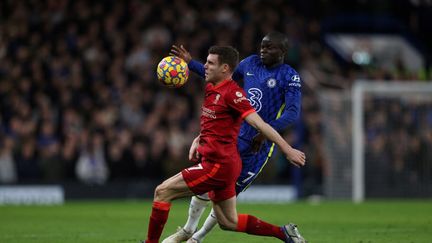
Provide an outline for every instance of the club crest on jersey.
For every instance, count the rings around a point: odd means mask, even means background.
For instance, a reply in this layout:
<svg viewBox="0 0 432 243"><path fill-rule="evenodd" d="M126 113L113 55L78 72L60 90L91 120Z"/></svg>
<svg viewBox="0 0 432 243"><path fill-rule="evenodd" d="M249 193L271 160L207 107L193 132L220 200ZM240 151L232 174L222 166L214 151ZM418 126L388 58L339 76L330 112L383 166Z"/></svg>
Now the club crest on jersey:
<svg viewBox="0 0 432 243"><path fill-rule="evenodd" d="M232 101L236 104L241 102L245 100L246 100L248 99L244 96L243 95L240 91L238 91L235 93L238 98L237 98Z"/></svg>
<svg viewBox="0 0 432 243"><path fill-rule="evenodd" d="M270 88L274 88L276 85L276 79L272 78L271 77L268 81L267 79L267 86Z"/></svg>
<svg viewBox="0 0 432 243"><path fill-rule="evenodd" d="M217 94L214 101L213 100L213 104L217 104L220 98L220 94Z"/></svg>

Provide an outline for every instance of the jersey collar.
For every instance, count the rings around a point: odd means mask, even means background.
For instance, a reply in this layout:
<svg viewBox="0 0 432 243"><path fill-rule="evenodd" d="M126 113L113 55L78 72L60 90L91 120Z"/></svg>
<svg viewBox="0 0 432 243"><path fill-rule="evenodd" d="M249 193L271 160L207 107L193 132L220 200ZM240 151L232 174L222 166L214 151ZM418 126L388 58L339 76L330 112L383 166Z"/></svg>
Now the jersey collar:
<svg viewBox="0 0 432 243"><path fill-rule="evenodd" d="M213 85L212 83L212 90L214 90L218 89L223 86L227 84L231 81L233 80L231 79L226 79L228 80L224 80L216 85Z"/></svg>

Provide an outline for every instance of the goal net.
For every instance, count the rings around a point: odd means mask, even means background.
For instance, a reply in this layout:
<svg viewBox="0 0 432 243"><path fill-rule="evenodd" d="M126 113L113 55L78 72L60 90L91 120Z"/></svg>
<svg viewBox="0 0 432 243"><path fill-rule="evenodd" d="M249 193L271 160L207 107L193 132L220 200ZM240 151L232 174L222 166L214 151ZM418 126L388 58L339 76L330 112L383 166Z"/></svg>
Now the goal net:
<svg viewBox="0 0 432 243"><path fill-rule="evenodd" d="M321 92L319 98L321 107L323 126L323 140L328 162L325 173L324 182L325 195L330 198L351 198L358 203L367 198L423 198L432 196L432 83L407 81L399 82L357 81L351 90L346 92Z"/></svg>

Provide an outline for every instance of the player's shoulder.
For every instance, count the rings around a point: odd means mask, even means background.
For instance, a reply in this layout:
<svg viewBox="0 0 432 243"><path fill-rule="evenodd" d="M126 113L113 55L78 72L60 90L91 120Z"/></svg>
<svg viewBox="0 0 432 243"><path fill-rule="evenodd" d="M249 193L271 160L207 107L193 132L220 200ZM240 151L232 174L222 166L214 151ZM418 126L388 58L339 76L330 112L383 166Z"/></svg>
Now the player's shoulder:
<svg viewBox="0 0 432 243"><path fill-rule="evenodd" d="M231 95L235 94L240 91L241 92L243 93L243 89L238 85L238 83L233 80L230 80L224 87L222 92L223 92L225 96L233 96Z"/></svg>
<svg viewBox="0 0 432 243"><path fill-rule="evenodd" d="M288 64L285 63L280 66L280 73L282 74L283 78L289 82L294 81L300 81L301 79L299 73L292 67Z"/></svg>
<svg viewBox="0 0 432 243"><path fill-rule="evenodd" d="M261 61L258 55L254 54L252 55L251 55L245 58L241 61L242 64L251 65L256 65L257 63L261 63Z"/></svg>
<svg viewBox="0 0 432 243"><path fill-rule="evenodd" d="M288 74L298 74L298 72L291 66L288 64L284 63L280 66L280 70L285 73Z"/></svg>
<svg viewBox="0 0 432 243"><path fill-rule="evenodd" d="M230 91L228 90L238 89L242 89L236 81L232 80L229 80L231 81L228 81L226 86L225 89L225 90Z"/></svg>
<svg viewBox="0 0 432 243"><path fill-rule="evenodd" d="M205 85L205 90L207 91L212 89L213 87L213 86L210 82L206 82Z"/></svg>

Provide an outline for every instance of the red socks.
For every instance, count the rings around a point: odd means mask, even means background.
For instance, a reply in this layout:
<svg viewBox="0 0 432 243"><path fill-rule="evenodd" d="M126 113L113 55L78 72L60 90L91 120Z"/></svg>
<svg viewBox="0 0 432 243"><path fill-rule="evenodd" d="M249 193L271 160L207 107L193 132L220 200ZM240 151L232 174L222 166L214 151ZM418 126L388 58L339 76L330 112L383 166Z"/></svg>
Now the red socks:
<svg viewBox="0 0 432 243"><path fill-rule="evenodd" d="M158 243L163 230L165 224L168 218L170 208L171 204L166 202L153 202L152 212L151 215L148 230L147 238L146 243Z"/></svg>
<svg viewBox="0 0 432 243"><path fill-rule="evenodd" d="M285 240L285 235L279 226L276 226L263 221L253 216L245 214L238 214L238 222L236 231L243 232L254 235L267 236L272 236L278 238L283 241ZM158 243L163 230L165 224L167 220L171 204L166 202L153 202L152 212L151 214L146 242L147 243Z"/></svg>
<svg viewBox="0 0 432 243"><path fill-rule="evenodd" d="M238 222L236 231L241 232L243 232L254 235L268 236L272 236L278 238L283 241L285 240L285 235L279 226L276 226L263 221L253 216L245 214L239 214L238 217Z"/></svg>

